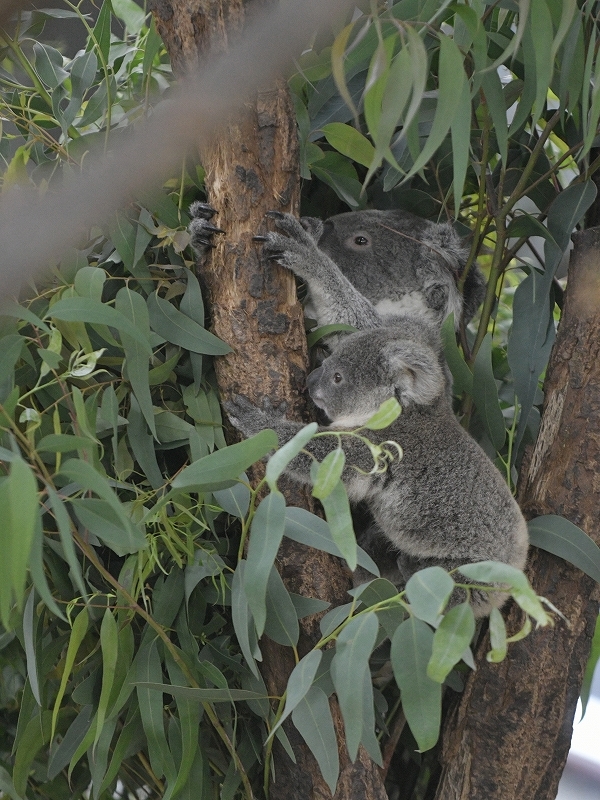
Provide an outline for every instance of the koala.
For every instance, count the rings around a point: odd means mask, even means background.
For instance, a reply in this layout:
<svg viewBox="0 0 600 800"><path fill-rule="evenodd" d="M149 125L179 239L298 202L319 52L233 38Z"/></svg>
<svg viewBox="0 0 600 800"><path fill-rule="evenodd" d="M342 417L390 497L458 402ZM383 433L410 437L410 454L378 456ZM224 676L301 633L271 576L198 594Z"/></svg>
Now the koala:
<svg viewBox="0 0 600 800"><path fill-rule="evenodd" d="M434 223L400 210L367 210L336 215L324 221L311 217L297 218L280 212L270 212L282 234L274 232L254 238L264 243L265 256L291 269L306 282L308 289L306 315L316 320L319 326L334 323L346 323L364 329L400 313L411 312L439 325L451 311L458 325L462 316L468 323L482 301L485 291L485 280L475 264L470 270L465 281L463 299L457 284L464 268L466 252L451 225ZM190 209L192 216L190 228L192 246L200 256L211 246L213 234L223 232L209 223L216 210L204 203L194 203Z"/></svg>
<svg viewBox="0 0 600 800"><path fill-rule="evenodd" d="M363 541L374 535L380 548L386 543L396 562L395 573L387 576L400 586L418 569L438 564L448 571L468 562L495 560L523 569L528 547L527 525L516 502L493 463L456 420L445 387L445 378L436 348L434 331L425 341L411 319L398 317L393 325L346 335L330 357L308 377L307 384L312 400L332 421L330 426L320 428L321 432L354 429L365 424L385 400L395 396L402 407L402 414L385 430L367 432L370 440L377 444L392 440L399 444L404 455L389 462L385 472L373 472L373 459L369 447L356 436L341 437L347 462L342 476L351 504L364 503L377 528L363 532ZM240 395L224 405L231 422L248 437L267 427L276 430L281 446L291 439L303 425L287 420L266 402L262 410ZM288 466L287 473L298 482L309 484L312 459L321 460L338 445L336 436L314 438ZM476 617L486 616L505 601L506 593L479 591L472 594L470 600ZM456 589L450 604L463 601L465 591Z"/></svg>

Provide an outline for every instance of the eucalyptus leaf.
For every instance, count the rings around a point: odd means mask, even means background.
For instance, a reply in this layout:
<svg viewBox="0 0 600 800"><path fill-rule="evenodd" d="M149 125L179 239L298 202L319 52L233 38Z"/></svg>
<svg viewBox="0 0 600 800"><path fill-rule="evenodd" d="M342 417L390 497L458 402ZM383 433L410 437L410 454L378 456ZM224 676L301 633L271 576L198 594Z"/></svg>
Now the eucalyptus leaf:
<svg viewBox="0 0 600 800"><path fill-rule="evenodd" d="M600 548L585 532L565 518L555 515L546 515L535 518L528 522L528 530L531 544L554 554L562 558L576 566L595 580L600 583Z"/></svg>
<svg viewBox="0 0 600 800"><path fill-rule="evenodd" d="M398 627L392 639L391 648L391 658L395 679L401 691L402 707L411 731L417 742L420 751L431 749L438 740L441 721L441 684L430 679L427 674L427 666L432 656L433 640L433 631L425 622L415 617L411 617Z"/></svg>

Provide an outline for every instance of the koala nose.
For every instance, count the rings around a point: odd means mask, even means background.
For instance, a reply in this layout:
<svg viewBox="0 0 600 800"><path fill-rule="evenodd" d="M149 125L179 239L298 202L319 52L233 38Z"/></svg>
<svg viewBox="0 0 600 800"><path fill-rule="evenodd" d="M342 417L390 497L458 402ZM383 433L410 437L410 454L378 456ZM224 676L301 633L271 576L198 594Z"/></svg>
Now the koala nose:
<svg viewBox="0 0 600 800"><path fill-rule="evenodd" d="M306 385L309 392L312 397L313 391L316 386L317 385L322 374L322 367L320 367L315 370L309 374L306 380Z"/></svg>

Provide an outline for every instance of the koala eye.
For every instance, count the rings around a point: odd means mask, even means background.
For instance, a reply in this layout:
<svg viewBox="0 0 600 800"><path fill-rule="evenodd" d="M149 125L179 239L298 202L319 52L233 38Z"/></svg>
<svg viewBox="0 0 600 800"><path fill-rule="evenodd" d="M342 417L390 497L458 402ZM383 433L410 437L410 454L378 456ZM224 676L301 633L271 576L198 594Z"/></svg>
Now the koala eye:
<svg viewBox="0 0 600 800"><path fill-rule="evenodd" d="M363 230L359 230L351 234L345 239L344 244L349 250L358 251L363 251L364 253L365 248L370 248L372 244L372 239L368 232Z"/></svg>
<svg viewBox="0 0 600 800"><path fill-rule="evenodd" d="M338 372L335 372L333 376L333 381L334 383L339 384L343 379L342 375Z"/></svg>

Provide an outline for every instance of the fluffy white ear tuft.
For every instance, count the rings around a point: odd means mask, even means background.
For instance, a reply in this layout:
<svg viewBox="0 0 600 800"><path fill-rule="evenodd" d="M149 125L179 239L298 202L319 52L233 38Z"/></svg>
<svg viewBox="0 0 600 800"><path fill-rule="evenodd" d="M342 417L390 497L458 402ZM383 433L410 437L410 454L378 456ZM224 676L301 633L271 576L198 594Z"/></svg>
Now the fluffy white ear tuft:
<svg viewBox="0 0 600 800"><path fill-rule="evenodd" d="M406 340L397 340L388 343L383 352L384 364L390 371L392 380L396 389L396 395L401 405L417 404L430 406L445 389L445 379L436 353L430 347Z"/></svg>

